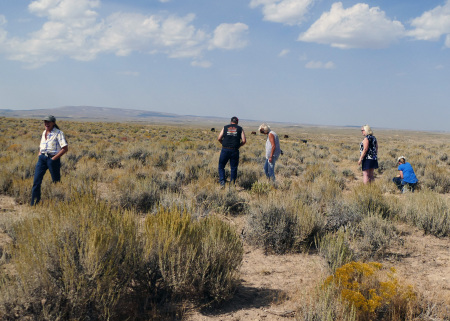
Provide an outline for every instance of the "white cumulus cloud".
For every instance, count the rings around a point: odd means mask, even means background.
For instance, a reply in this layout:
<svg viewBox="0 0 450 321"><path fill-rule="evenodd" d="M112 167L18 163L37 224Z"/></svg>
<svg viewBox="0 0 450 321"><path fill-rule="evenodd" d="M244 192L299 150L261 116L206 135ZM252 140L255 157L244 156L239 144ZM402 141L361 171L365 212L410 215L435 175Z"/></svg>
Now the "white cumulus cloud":
<svg viewBox="0 0 450 321"><path fill-rule="evenodd" d="M298 39L300 41L328 44L334 47L343 48L384 48L395 42L405 34L404 27L401 22L388 19L383 11L376 7L370 8L368 4L359 3L345 10L341 2L338 2L333 4L329 12L323 13L319 19L305 32L300 35Z"/></svg>
<svg viewBox="0 0 450 321"><path fill-rule="evenodd" d="M283 49L278 55L279 57L283 57L289 54L290 52L290 50L288 49Z"/></svg>
<svg viewBox="0 0 450 321"><path fill-rule="evenodd" d="M333 69L336 67L334 63L331 61L327 62L315 61L308 61L310 62L306 63L305 68L312 69Z"/></svg>
<svg viewBox="0 0 450 321"><path fill-rule="evenodd" d="M241 23L237 23L233 24L223 23L215 29L213 38L211 40L210 45L210 49L218 48L223 49L231 50L232 49L241 49L247 45L247 41L246 36L248 32L249 27L245 24Z"/></svg>
<svg viewBox="0 0 450 321"><path fill-rule="evenodd" d="M247 25L240 23L219 25L213 33L198 28L194 26L195 14L188 14L184 16L170 15L166 13L147 15L136 13L117 12L105 17L100 17L95 10L101 5L100 0L37 0L31 2L27 9L33 14L46 19L41 28L29 34L24 38L8 37L5 28L6 18L0 15L0 50L7 55L8 59L24 62L29 67L33 68L66 57L83 61L93 60L101 54L114 54L118 56L126 56L134 52L149 54L161 53L173 58L187 58L197 61L201 60L203 52L209 49L237 49L245 47L247 43L244 37L248 29Z"/></svg>
<svg viewBox="0 0 450 321"><path fill-rule="evenodd" d="M421 16L416 18L411 21L411 25L415 28L407 33L408 35L413 37L419 40L427 40L436 41L440 39L443 35L446 35L445 45L450 48L450 0L449 0L442 6L438 6L433 9L429 11L424 12Z"/></svg>
<svg viewBox="0 0 450 321"><path fill-rule="evenodd" d="M305 15L308 11L314 0L251 0L250 5L251 8L262 6L262 11L264 16L264 20L268 21L281 23L289 25L296 25L300 24L303 20Z"/></svg>

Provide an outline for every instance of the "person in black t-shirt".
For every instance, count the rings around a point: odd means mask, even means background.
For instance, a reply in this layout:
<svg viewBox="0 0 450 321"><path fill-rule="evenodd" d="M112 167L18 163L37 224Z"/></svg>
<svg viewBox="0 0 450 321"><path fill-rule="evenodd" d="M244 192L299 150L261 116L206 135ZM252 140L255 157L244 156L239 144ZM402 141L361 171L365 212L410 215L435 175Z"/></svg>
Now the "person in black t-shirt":
<svg viewBox="0 0 450 321"><path fill-rule="evenodd" d="M242 127L238 125L239 119L235 116L233 116L229 125L224 126L220 133L218 137L218 141L222 144L222 148L219 160L218 168L219 174L219 182L221 186L225 186L225 167L229 160L230 162L230 182L235 183L237 176L237 172L239 161L239 148L246 143L246 139L244 131Z"/></svg>

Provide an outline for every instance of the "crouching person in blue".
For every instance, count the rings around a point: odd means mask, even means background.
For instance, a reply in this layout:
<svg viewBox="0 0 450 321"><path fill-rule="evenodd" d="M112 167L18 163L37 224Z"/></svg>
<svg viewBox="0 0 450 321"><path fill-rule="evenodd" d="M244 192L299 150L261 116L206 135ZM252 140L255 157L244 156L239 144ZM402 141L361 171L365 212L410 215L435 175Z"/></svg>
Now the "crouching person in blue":
<svg viewBox="0 0 450 321"><path fill-rule="evenodd" d="M39 157L36 165L32 190L31 203L32 206L40 202L41 196L41 186L43 178L48 169L54 183L59 182L61 177L60 172L61 164L60 157L68 151L68 145L63 133L56 124L56 118L50 115L43 119L45 128L42 134L39 151Z"/></svg>
<svg viewBox="0 0 450 321"><path fill-rule="evenodd" d="M234 185L236 181L239 161L239 148L246 143L246 139L244 131L242 127L238 126L239 119L235 116L231 118L231 123L223 128L220 133L218 137L218 141L222 144L222 148L219 160L218 168L219 176L219 182L222 187L225 186L225 167L229 160L230 163L230 183L231 181Z"/></svg>
<svg viewBox="0 0 450 321"><path fill-rule="evenodd" d="M403 192L405 191L405 186L410 188L413 193L415 189L418 181L418 180L410 163L406 162L406 160L404 156L400 156L398 159L398 164L399 164L398 168L399 174L398 176L393 178L393 182L397 185L398 189Z"/></svg>

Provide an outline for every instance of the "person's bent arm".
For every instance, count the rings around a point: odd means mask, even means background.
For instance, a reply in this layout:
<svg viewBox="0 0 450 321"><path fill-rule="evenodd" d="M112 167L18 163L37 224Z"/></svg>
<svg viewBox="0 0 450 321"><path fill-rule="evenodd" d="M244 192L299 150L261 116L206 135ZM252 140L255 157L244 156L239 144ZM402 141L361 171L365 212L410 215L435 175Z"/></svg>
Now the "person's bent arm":
<svg viewBox="0 0 450 321"><path fill-rule="evenodd" d="M68 147L67 145L63 147L62 148L56 155L52 157L52 160L56 160L58 159L68 151Z"/></svg>
<svg viewBox="0 0 450 321"><path fill-rule="evenodd" d="M246 138L244 130L242 130L241 139L241 141L240 146L241 146L245 145L246 141Z"/></svg>
<svg viewBox="0 0 450 321"><path fill-rule="evenodd" d="M224 130L223 127L218 137L218 141L222 144L223 138Z"/></svg>
<svg viewBox="0 0 450 321"><path fill-rule="evenodd" d="M403 171L399 170L399 176L402 180L403 178Z"/></svg>
<svg viewBox="0 0 450 321"><path fill-rule="evenodd" d="M361 153L360 160L359 158L358 164L362 164L361 163L365 156L368 150L369 146L369 142L367 138L364 138L363 143L363 151Z"/></svg>

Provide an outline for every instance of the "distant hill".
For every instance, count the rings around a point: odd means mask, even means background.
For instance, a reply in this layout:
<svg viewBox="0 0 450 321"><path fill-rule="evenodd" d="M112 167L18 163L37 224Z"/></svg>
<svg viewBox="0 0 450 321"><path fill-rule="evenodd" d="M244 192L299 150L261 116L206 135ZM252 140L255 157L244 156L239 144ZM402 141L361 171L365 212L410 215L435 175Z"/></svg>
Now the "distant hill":
<svg viewBox="0 0 450 321"><path fill-rule="evenodd" d="M4 117L41 119L48 115L53 115L58 119L94 121L109 121L114 122L119 121L146 122L171 123L184 123L188 122L214 123L218 122L222 123L230 120L227 118L202 116L184 115L151 111L104 107L84 106L66 106L62 107L43 109L21 110L0 109L0 116Z"/></svg>

